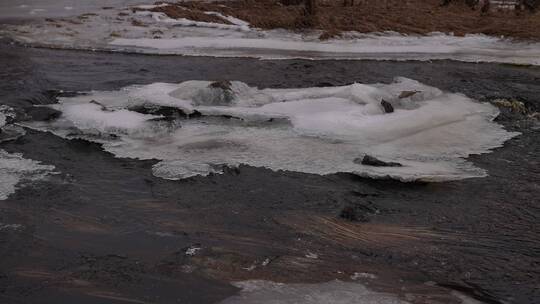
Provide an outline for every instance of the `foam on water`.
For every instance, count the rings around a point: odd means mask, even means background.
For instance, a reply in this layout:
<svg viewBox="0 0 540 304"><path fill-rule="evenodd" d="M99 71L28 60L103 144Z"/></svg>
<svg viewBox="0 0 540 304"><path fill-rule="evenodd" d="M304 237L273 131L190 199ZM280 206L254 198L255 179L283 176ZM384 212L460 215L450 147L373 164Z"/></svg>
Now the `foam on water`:
<svg viewBox="0 0 540 304"><path fill-rule="evenodd" d="M64 113L57 121L31 123L31 127L50 131L62 137L79 137L102 143L105 149L120 157L163 160L154 167L154 174L163 178L176 179L222 172L224 167L242 164L279 170L285 170L317 174L348 172L367 177L386 178L390 177L404 181L444 181L486 176L486 172L464 160L469 155L489 152L517 134L505 130L493 121L499 111L490 104L476 102L461 94L451 94L409 79L399 78L392 84L356 84L340 87L296 89L259 89L250 87L243 83L219 84L203 81L190 81L179 84L166 84L160 83L144 86L131 86L115 92L93 92L73 98L62 98L56 108ZM388 161L401 163L403 167L375 167L362 165L359 160L366 154ZM392 104L395 109L393 113L385 113L380 103L383 99ZM177 114L166 118L159 115L164 108L178 110ZM401 95L404 91L417 93L407 96ZM185 114L201 113L188 119Z"/></svg>
<svg viewBox="0 0 540 304"><path fill-rule="evenodd" d="M234 283L235 286L241 288L239 295L231 297L221 302L221 304L238 304L249 303L272 304L325 304L329 303L338 304L403 304L407 303L392 295L372 291L360 284L337 281L333 281L319 284L286 284L254 280Z"/></svg>

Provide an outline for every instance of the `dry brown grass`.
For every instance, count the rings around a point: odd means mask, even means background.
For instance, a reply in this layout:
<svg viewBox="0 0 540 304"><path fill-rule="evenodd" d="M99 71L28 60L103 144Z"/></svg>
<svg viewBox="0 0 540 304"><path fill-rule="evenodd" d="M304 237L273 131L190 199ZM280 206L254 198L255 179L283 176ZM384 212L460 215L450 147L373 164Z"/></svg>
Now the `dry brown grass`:
<svg viewBox="0 0 540 304"><path fill-rule="evenodd" d="M163 7L157 7L149 10L153 12L158 12L165 13L169 18L179 19L183 18L196 21L227 24L231 24L226 20L217 16L206 14L206 10L189 2L176 5L171 5ZM143 9L134 8L134 11L141 10Z"/></svg>
<svg viewBox="0 0 540 304"><path fill-rule="evenodd" d="M365 1L352 7L343 7L340 1L327 2L320 5L316 16L307 16L302 5L290 6L283 6L272 0L249 1L245 0L228 1L208 3L202 2L190 2L178 3L171 6L153 9L153 11L162 12L173 18L185 18L200 21L223 23L228 24L226 20L218 17L205 14L206 11L215 11L247 21L253 26L264 29L271 29L282 28L293 30L312 29L319 29L325 31L324 38L334 37L343 31L357 31L362 33L388 31L412 34L425 34L433 32L453 33L458 36L468 34L482 34L511 37L521 39L540 39L540 13L534 14L527 12L495 11L485 14L458 2L445 7L440 7L440 0L409 0Z"/></svg>

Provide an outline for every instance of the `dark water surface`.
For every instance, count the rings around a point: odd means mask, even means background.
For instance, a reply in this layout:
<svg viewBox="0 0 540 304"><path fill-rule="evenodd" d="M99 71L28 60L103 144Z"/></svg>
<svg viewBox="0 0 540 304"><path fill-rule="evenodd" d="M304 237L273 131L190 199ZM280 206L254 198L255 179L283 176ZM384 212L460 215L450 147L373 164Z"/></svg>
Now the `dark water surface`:
<svg viewBox="0 0 540 304"><path fill-rule="evenodd" d="M364 179L346 174L323 176L269 170L244 166L221 175L175 182L156 178L150 173L153 162L114 158L97 145L81 141L67 141L46 133L32 131L17 141L0 144L0 148L55 166L61 174L49 180L25 187L0 204L0 223L24 225L22 230L0 230L0 303L214 303L237 292L227 283L234 280L265 279L287 282L322 282L337 278L347 279L353 272L375 272L380 278L373 288L402 294L401 286L406 286L408 293L425 296L425 303L452 303L442 288L422 284L429 281L450 289L460 290L488 303L540 303L540 255L540 148L538 122L505 110L499 120L506 128L524 133L493 153L470 158L477 166L487 169L490 177L438 184L412 184ZM0 45L0 103L13 106L22 116L29 106L54 102L58 91L115 90L126 85L193 80L241 80L253 86L279 88L343 85L355 82L390 82L396 76L408 77L442 89L466 94L477 99L516 98L524 102L531 113L540 108L540 68L490 64L474 64L445 61L430 62L318 61L295 60L265 61L246 59L138 55L24 48L3 41ZM344 207L352 207L367 222L351 222L338 217ZM185 250L191 246L203 248L193 257L185 256ZM268 266L247 270L252 264L270 260ZM318 260L305 259L306 251L319 253Z"/></svg>

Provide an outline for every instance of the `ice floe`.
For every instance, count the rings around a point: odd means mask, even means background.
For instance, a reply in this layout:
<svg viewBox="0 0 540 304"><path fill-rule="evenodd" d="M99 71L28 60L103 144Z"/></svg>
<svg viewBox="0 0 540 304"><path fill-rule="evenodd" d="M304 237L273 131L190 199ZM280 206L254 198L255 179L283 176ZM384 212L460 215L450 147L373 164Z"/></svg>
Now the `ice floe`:
<svg viewBox="0 0 540 304"><path fill-rule="evenodd" d="M221 304L235 304L252 303L269 304L273 303L288 304L325 304L329 303L340 304L403 304L407 303L393 295L372 291L360 284L347 282L335 281L317 284L287 284L256 280L233 283L235 286L241 289L240 293L221 302Z"/></svg>
<svg viewBox="0 0 540 304"><path fill-rule="evenodd" d="M60 103L53 106L64 114L53 122L34 122L27 125L40 130L46 130L67 138L82 138L103 144L103 148L119 157L162 160L154 168L154 174L162 178L177 179L222 172L227 167L243 164L275 170L285 170L325 175L340 172L347 172L367 177L392 178L404 181L444 181L486 176L486 172L464 159L471 154L487 153L518 134L506 131L493 120L499 113L496 107L486 103L479 103L461 94L448 93L407 78L397 78L392 84L355 84L339 87L294 89L257 89L240 82L224 82L190 81L178 84L159 83L148 85L131 86L115 92L89 92L80 96L60 99ZM364 165L358 160L368 154L383 161L397 162L402 165L394 167L380 167ZM394 113L385 113L381 100L393 105Z"/></svg>
<svg viewBox="0 0 540 304"><path fill-rule="evenodd" d="M230 24L195 21L183 18L173 19L163 13L148 11L158 6L150 5L142 5L119 10L106 10L67 19L50 20L23 25L6 25L0 31L0 35L10 37L20 42L46 46L86 49L98 49L156 54L174 54L200 56L218 56L251 57L270 59L299 58L322 59L420 60L449 59L471 62L495 62L540 65L540 42L513 41L500 37L494 37L482 35L468 35L461 37L439 33L424 36L406 35L391 32L363 34L353 32L343 33L342 38L319 41L320 32L295 33L284 30L264 30L251 27L247 22L233 17L210 11L205 13L222 18Z"/></svg>
<svg viewBox="0 0 540 304"><path fill-rule="evenodd" d="M40 180L53 173L54 166L44 165L37 161L23 158L21 154L15 153L9 153L1 149L0 150L0 200L6 200L10 194L14 193L18 186L23 185L29 182Z"/></svg>

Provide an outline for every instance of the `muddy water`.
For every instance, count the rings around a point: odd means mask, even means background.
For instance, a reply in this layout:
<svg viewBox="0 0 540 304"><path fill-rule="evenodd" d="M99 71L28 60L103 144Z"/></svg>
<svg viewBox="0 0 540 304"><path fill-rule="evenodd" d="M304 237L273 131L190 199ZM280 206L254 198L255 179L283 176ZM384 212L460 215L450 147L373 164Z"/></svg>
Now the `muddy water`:
<svg viewBox="0 0 540 304"><path fill-rule="evenodd" d="M347 280L356 272L376 273L378 279L364 282L374 289L391 292L417 303L460 303L449 290L459 290L488 303L539 303L538 279L540 275L539 185L540 175L538 122L505 110L499 120L506 128L524 133L493 153L472 158L476 165L488 170L490 177L442 184L412 184L364 179L344 174L321 176L244 167L220 175L175 182L153 177L150 169L154 162L115 158L96 145L81 141L65 141L50 134L31 131L18 141L0 144L0 148L55 166L61 174L49 180L25 187L0 204L0 223L21 225L16 229L0 229L0 299L2 303L177 303L213 303L233 295L238 290L227 283L235 280L258 279L301 283L329 281L336 278ZM239 80L261 88L304 87L349 84L353 82L390 82L394 76L408 77L446 90L463 93L478 99L515 98L523 101L531 112L539 109L540 69L490 64L469 64L446 61L428 63L359 61L261 61L255 60L131 55L24 48L4 42L0 46L0 102L16 108L21 115L33 104L53 103L59 91L113 90L131 84L219 79ZM345 207L356 209L362 221L352 222L338 217ZM187 249L202 248L193 256L185 255Z"/></svg>

